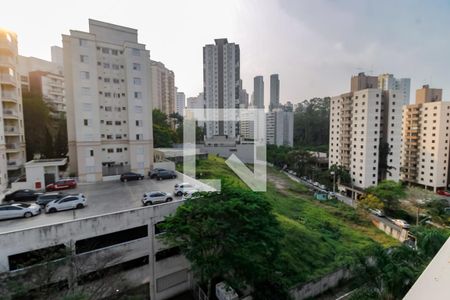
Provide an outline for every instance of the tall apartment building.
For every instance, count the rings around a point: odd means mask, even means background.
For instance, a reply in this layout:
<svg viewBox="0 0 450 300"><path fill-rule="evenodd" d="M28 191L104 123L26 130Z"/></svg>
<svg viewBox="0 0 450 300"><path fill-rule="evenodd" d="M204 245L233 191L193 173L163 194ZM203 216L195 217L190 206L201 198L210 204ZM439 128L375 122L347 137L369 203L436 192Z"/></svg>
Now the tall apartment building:
<svg viewBox="0 0 450 300"><path fill-rule="evenodd" d="M264 109L264 83L263 76L258 76L254 77L254 85L253 100L253 104L254 108L259 108Z"/></svg>
<svg viewBox="0 0 450 300"><path fill-rule="evenodd" d="M416 91L416 103L411 105L404 106L403 113L403 128L402 132L403 140L401 155L401 179L406 182L422 185L435 191L441 188L447 188L449 180L449 142L450 110L450 102L442 102L442 89L432 89L425 85Z"/></svg>
<svg viewBox="0 0 450 300"><path fill-rule="evenodd" d="M64 94L64 83L63 66L52 61L52 62L33 57L29 57L19 56L19 70L22 86L22 91L41 97L50 109L55 117L56 116L66 111L66 106Z"/></svg>
<svg viewBox="0 0 450 300"><path fill-rule="evenodd" d="M294 116L292 111L287 111L280 108L276 108L266 114L266 138L267 144L271 144L279 146L293 146L293 130Z"/></svg>
<svg viewBox="0 0 450 300"><path fill-rule="evenodd" d="M89 32L71 30L69 35L63 35L64 63L64 70L66 82L67 120L69 148L70 171L77 173L80 181L100 181L103 176L114 175L128 170L145 173L152 167L153 159L152 108L150 86L150 54L143 44L138 43L137 30L89 19Z"/></svg>
<svg viewBox="0 0 450 300"><path fill-rule="evenodd" d="M410 103L410 82L411 82L410 78L398 78L400 79L395 78L392 74L382 74L378 76L378 85L380 89L385 90L396 90L400 91L405 102L402 104L407 105Z"/></svg>
<svg viewBox="0 0 450 300"><path fill-rule="evenodd" d="M182 116L184 115L184 111L186 99L185 93L183 92L177 92L176 95L176 113L177 113Z"/></svg>
<svg viewBox="0 0 450 300"><path fill-rule="evenodd" d="M17 35L9 31L0 29L0 193L8 186L8 179L17 176L26 160L25 151L25 145L22 104L22 97L18 72L18 48Z"/></svg>
<svg viewBox="0 0 450 300"><path fill-rule="evenodd" d="M153 106L154 109L158 109L165 113L168 116L173 113L177 112L176 98L175 77L174 72L166 68L163 62L151 61L151 94Z"/></svg>
<svg viewBox="0 0 450 300"><path fill-rule="evenodd" d="M279 75L277 74L272 74L270 77L270 103L269 110L271 111L274 109L279 107L280 101L280 84Z"/></svg>
<svg viewBox="0 0 450 300"><path fill-rule="evenodd" d="M204 83L205 105L206 109L235 109L239 108L240 86L240 49L238 44L233 43L229 43L227 39L216 39L214 44L208 44L203 47L203 69ZM219 121L219 112L212 114L208 118L214 121L206 121L206 139L213 139L218 136L224 136L231 140L236 139L239 134L239 121ZM227 111L223 117L238 120L237 111Z"/></svg>
<svg viewBox="0 0 450 300"><path fill-rule="evenodd" d="M239 95L240 101L240 108L248 108L250 104L249 101L249 96L246 90L247 89L241 89L240 92L240 97Z"/></svg>
<svg viewBox="0 0 450 300"><path fill-rule="evenodd" d="M383 90L378 87L378 78L374 76L366 76L361 73L351 78L351 92L331 98L330 107L330 141L329 162L330 166L335 164L345 167L350 173L353 185L360 188L366 188L376 184L381 179L400 180L400 165L402 110L402 106L404 102L403 93L399 90ZM387 160L380 163L380 151L386 151ZM382 171L378 167L382 165Z"/></svg>

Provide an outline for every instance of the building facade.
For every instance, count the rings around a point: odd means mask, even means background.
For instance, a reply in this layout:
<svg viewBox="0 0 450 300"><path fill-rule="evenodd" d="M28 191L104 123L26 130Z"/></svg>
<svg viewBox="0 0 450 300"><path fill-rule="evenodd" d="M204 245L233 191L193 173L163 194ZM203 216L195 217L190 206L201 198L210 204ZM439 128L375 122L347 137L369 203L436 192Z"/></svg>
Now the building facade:
<svg viewBox="0 0 450 300"><path fill-rule="evenodd" d="M270 77L270 103L269 110L271 111L274 109L278 108L280 103L280 84L279 75L277 74L272 74Z"/></svg>
<svg viewBox="0 0 450 300"><path fill-rule="evenodd" d="M432 89L426 85L416 91L416 103L410 105L404 106L403 113L403 127L402 131L403 141L401 155L401 179L406 182L414 184L418 184L435 191L438 189L446 189L449 181L449 144L450 110L450 102L442 102L442 89Z"/></svg>
<svg viewBox="0 0 450 300"><path fill-rule="evenodd" d="M158 109L165 113L168 116L173 113L177 111L175 80L174 72L166 68L163 62L151 61L151 92L153 107L154 109Z"/></svg>
<svg viewBox="0 0 450 300"><path fill-rule="evenodd" d="M383 90L396 90L400 91L405 102L402 104L407 105L410 103L410 82L411 82L410 78L398 78L400 79L395 78L392 74L382 74L378 76L378 87Z"/></svg>
<svg viewBox="0 0 450 300"><path fill-rule="evenodd" d="M176 95L176 113L177 113L181 116L185 115L184 114L184 110L186 105L186 97L184 92L177 92Z"/></svg>
<svg viewBox="0 0 450 300"><path fill-rule="evenodd" d="M207 118L213 121L206 121L206 139L214 139L215 136L224 136L232 140L237 140L239 133L238 113L234 110L239 108L240 86L240 46L234 43L230 43L225 39L216 39L214 44L205 45L203 48L203 64L204 84L205 106L208 109L213 109L217 110L212 115L208 115ZM219 115L219 109L225 109L224 118L231 119L236 119L236 121L221 121Z"/></svg>
<svg viewBox="0 0 450 300"><path fill-rule="evenodd" d="M64 67L66 84L67 118L70 170L78 175L80 181L100 181L103 176L116 175L128 170L145 173L152 167L153 158L152 105L150 87L150 54L143 44L138 43L137 30L89 19L89 32L84 32L71 30L70 35L63 35Z"/></svg>
<svg viewBox="0 0 450 300"><path fill-rule="evenodd" d="M254 83L253 102L253 107L256 108L264 109L264 83L263 76L257 76L255 77L254 78Z"/></svg>
<svg viewBox="0 0 450 300"><path fill-rule="evenodd" d="M278 108L266 113L266 140L267 144L271 144L279 146L293 146L293 126L294 116L292 111L286 111L280 108Z"/></svg>
<svg viewBox="0 0 450 300"><path fill-rule="evenodd" d="M329 165L341 165L349 171L351 176L353 185L360 188L365 188L376 185L378 181L383 179L400 180L400 165L401 137L403 94L400 90L391 90L385 91L377 88L377 77L360 74L351 79L351 92L330 98L330 138ZM379 158L384 159L381 163Z"/></svg>
<svg viewBox="0 0 450 300"><path fill-rule="evenodd" d="M8 180L18 176L23 165L26 161L25 148L24 126L23 122L22 97L20 82L20 78L18 72L18 43L16 34L9 31L0 29L0 194L8 185Z"/></svg>

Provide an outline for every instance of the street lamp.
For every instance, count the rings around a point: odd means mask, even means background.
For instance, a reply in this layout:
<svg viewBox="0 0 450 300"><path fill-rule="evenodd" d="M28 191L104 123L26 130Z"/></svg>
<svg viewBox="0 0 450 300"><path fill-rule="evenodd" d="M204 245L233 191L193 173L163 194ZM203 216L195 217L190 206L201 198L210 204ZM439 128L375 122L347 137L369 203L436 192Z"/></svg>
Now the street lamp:
<svg viewBox="0 0 450 300"><path fill-rule="evenodd" d="M336 177L336 173L335 171L331 171L330 174L333 175L333 193L335 193L335 189L336 183L335 185Z"/></svg>

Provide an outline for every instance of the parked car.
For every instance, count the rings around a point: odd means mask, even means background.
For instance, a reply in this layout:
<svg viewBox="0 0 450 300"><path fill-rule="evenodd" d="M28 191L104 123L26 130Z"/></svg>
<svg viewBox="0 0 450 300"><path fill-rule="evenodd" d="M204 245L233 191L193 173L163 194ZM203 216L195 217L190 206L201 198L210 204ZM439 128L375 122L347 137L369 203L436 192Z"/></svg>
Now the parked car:
<svg viewBox="0 0 450 300"><path fill-rule="evenodd" d="M320 186L320 183L316 182L313 182L313 186L318 187Z"/></svg>
<svg viewBox="0 0 450 300"><path fill-rule="evenodd" d="M405 220L399 219L394 219L392 220L394 224L403 228L406 229L410 228L410 226Z"/></svg>
<svg viewBox="0 0 450 300"><path fill-rule="evenodd" d="M166 169L160 168L154 168L154 169L148 172L148 175L150 179L152 179L156 178L159 171L166 171Z"/></svg>
<svg viewBox="0 0 450 300"><path fill-rule="evenodd" d="M322 184L320 184L319 187L320 189L325 190L326 190L326 186Z"/></svg>
<svg viewBox="0 0 450 300"><path fill-rule="evenodd" d="M50 202L61 198L67 196L67 194L60 192L53 192L49 193L46 193L38 196L36 203L37 204L41 206L41 208L45 208L46 205Z"/></svg>
<svg viewBox="0 0 450 300"><path fill-rule="evenodd" d="M53 213L58 211L74 209L79 209L83 208L87 205L87 201L86 197L82 194L78 194L68 195L59 199L54 200L48 203L45 208L46 213Z"/></svg>
<svg viewBox="0 0 450 300"><path fill-rule="evenodd" d="M329 192L328 195L328 199L330 200L338 198L337 197L335 192Z"/></svg>
<svg viewBox="0 0 450 300"><path fill-rule="evenodd" d="M175 190L174 194L177 196L181 196L186 192L195 192L199 190L191 184L189 183L183 182L185 183L176 184L175 186Z"/></svg>
<svg viewBox="0 0 450 300"><path fill-rule="evenodd" d="M378 209L369 209L370 212L375 215L379 217L383 217L385 216L382 210Z"/></svg>
<svg viewBox="0 0 450 300"><path fill-rule="evenodd" d="M4 200L5 201L15 201L19 202L24 201L36 201L37 197L43 193L41 193L31 189L20 189L22 190L17 190L11 193L5 195Z"/></svg>
<svg viewBox="0 0 450 300"><path fill-rule="evenodd" d="M176 175L175 171L169 170L162 170L157 173L156 178L157 180L170 179L175 179L177 177L177 173Z"/></svg>
<svg viewBox="0 0 450 300"><path fill-rule="evenodd" d="M120 179L120 181L125 182L133 180L142 180L144 179L144 175L137 173L132 172L129 172L121 174Z"/></svg>
<svg viewBox="0 0 450 300"><path fill-rule="evenodd" d="M438 190L436 193L443 196L449 196L450 198L450 192L446 190Z"/></svg>
<svg viewBox="0 0 450 300"><path fill-rule="evenodd" d="M173 200L172 195L169 193L157 191L155 192L149 192L144 194L142 200L142 202L144 206L157 204L169 202Z"/></svg>
<svg viewBox="0 0 450 300"><path fill-rule="evenodd" d="M17 203L14 203L10 204L6 204L0 205L0 220L7 219L23 217L27 218L30 217L35 216L41 213L41 209L39 205L33 204Z"/></svg>
<svg viewBox="0 0 450 300"><path fill-rule="evenodd" d="M77 183L75 179L60 179L54 183L48 184L46 187L46 191L54 191L68 189L73 189L77 187Z"/></svg>

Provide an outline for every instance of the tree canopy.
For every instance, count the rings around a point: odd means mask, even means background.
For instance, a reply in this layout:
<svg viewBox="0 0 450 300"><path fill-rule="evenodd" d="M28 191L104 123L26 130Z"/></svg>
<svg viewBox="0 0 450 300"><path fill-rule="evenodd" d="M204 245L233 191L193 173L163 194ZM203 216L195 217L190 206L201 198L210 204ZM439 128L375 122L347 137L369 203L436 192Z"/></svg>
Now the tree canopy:
<svg viewBox="0 0 450 300"><path fill-rule="evenodd" d="M223 279L233 287L243 287L243 285L258 286L274 283L274 263L277 259L279 252L279 241L282 235L278 222L272 212L272 207L262 194L235 188L225 185L220 192L196 193L177 209L176 213L165 220L164 227L166 231L162 238L167 244L173 247L178 247L191 263L194 274L208 289L209 295L213 284L218 279Z"/></svg>
<svg viewBox="0 0 450 300"><path fill-rule="evenodd" d="M386 208L390 209L394 209L398 206L398 202L400 198L404 197L406 194L404 188L401 183L396 182L391 180L382 180L377 186L373 186L367 189L366 191L371 194L375 195L377 197L385 203Z"/></svg>

